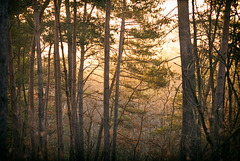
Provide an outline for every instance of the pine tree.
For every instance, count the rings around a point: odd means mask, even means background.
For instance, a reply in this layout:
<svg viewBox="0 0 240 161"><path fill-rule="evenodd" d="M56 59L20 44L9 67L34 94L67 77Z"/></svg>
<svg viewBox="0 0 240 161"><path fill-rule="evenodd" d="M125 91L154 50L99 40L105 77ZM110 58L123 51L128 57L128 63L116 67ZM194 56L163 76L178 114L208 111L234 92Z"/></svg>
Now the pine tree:
<svg viewBox="0 0 240 161"><path fill-rule="evenodd" d="M182 161L187 160L197 160L196 156L198 151L196 143L197 133L196 115L195 84L195 68L194 61L191 44L190 26L189 17L188 0L178 0L178 17L179 29L180 49L181 59L182 77L183 99L182 112L183 116L182 121L182 127L180 147L180 158Z"/></svg>

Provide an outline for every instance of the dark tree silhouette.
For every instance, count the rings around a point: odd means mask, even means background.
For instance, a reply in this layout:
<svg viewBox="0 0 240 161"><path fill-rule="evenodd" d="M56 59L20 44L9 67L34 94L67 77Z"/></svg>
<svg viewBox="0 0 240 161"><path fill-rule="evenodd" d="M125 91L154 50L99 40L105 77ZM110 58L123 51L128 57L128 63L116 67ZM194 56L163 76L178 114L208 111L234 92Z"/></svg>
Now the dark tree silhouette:
<svg viewBox="0 0 240 161"><path fill-rule="evenodd" d="M0 160L6 160L6 124L7 106L7 71L8 67L7 69L8 62L7 64L8 56L8 0L1 0L0 3L0 47L1 45L0 50L0 143Z"/></svg>
<svg viewBox="0 0 240 161"><path fill-rule="evenodd" d="M182 124L182 129L180 147L180 160L196 160L197 154L196 137L197 139L197 127L195 115L196 115L196 103L194 98L195 96L195 70L194 59L192 51L191 41L190 28L189 15L188 0L178 0L178 14L179 30L180 48L181 60L182 76L183 96L182 115L183 113Z"/></svg>

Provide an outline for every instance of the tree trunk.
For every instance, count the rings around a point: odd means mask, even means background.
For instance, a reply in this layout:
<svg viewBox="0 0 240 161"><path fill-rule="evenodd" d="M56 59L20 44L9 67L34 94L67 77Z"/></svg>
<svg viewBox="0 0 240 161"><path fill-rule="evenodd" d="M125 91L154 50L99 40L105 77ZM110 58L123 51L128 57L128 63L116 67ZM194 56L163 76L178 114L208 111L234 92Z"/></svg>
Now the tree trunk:
<svg viewBox="0 0 240 161"><path fill-rule="evenodd" d="M106 5L106 13L105 30L104 49L105 54L104 73L104 150L103 154L104 158L104 161L109 161L110 159L110 155L109 151L110 146L109 137L110 137L109 130L109 62L110 44L109 40L110 38L110 19L111 1L109 0L107 0Z"/></svg>
<svg viewBox="0 0 240 161"><path fill-rule="evenodd" d="M67 102L68 113L70 126L70 146L73 147L73 133L71 123L71 107L70 97L69 90L68 75L67 71L65 58L64 51L63 39L61 31L61 27L60 22L59 14L57 11L57 15L58 29L60 37L61 48L62 54L63 65L64 71L65 86L65 90Z"/></svg>
<svg viewBox="0 0 240 161"><path fill-rule="evenodd" d="M66 16L67 30L67 34L68 50L68 61L69 77L69 91L71 95L72 83L72 27L71 20L70 9L69 0L65 0L66 12Z"/></svg>
<svg viewBox="0 0 240 161"><path fill-rule="evenodd" d="M101 119L99 131L98 136L97 143L96 147L94 160L97 161L98 159L100 149L102 136L103 126L104 119ZM116 78L117 68L117 66L114 73L114 75L111 82L109 94L109 98L111 98L111 96L113 89Z"/></svg>
<svg viewBox="0 0 240 161"><path fill-rule="evenodd" d="M182 69L182 75L183 97L183 102L182 130L180 146L180 160L196 160L197 152L197 148L196 141L197 133L196 114L196 103L194 98L195 96L195 71L194 60L192 52L191 39L190 30L189 15L188 0L178 0L178 15L179 29L180 49Z"/></svg>
<svg viewBox="0 0 240 161"><path fill-rule="evenodd" d="M45 97L44 110L45 110L44 113L45 111L44 115L45 129L46 133L45 138L46 142L45 146L46 150L45 152L46 158L44 159L48 160L47 151L47 114L48 106L49 94L50 80L51 70L50 72L51 56L51 50L52 44L50 43L48 55L48 59L47 74L47 84L45 93Z"/></svg>
<svg viewBox="0 0 240 161"><path fill-rule="evenodd" d="M8 0L6 0L0 2L0 38L0 47L1 45L0 52L0 143L1 141L0 148L0 160L7 160L7 146L6 142L7 138L6 126L7 110L8 103L7 90L7 85L8 57L8 32L9 28L8 27L9 23L8 18Z"/></svg>
<svg viewBox="0 0 240 161"><path fill-rule="evenodd" d="M10 96L11 111L10 115L12 119L12 125L13 145L13 159L19 159L21 155L20 152L20 135L18 111L19 110L18 107L16 91L16 87L15 76L13 60L12 42L11 37L11 31L8 31L9 35L8 36L9 41L8 48L9 52L8 61L9 74L10 88Z"/></svg>
<svg viewBox="0 0 240 161"><path fill-rule="evenodd" d="M73 135L75 142L74 149L76 153L77 149L78 147L79 149L79 139L76 134L77 134L78 128L77 110L76 101L76 32L77 16L76 17L77 11L77 4L76 0L74 0L74 14L73 31L73 37L72 42L73 40L72 55L72 89L71 93L72 111L72 119L73 131Z"/></svg>
<svg viewBox="0 0 240 161"><path fill-rule="evenodd" d="M67 29L67 33L68 51L68 71L69 69L68 81L69 91L70 101L73 100L71 99L72 93L72 70L73 66L72 65L73 61L72 56L72 27L71 20L70 9L69 0L65 0L66 12L66 17ZM70 161L74 160L74 128L72 121L73 120L72 113L74 112L70 111L73 109L71 107L68 112L69 116L67 117L69 117L70 135L70 155L69 157ZM70 102L71 103L72 106L72 103Z"/></svg>
<svg viewBox="0 0 240 161"><path fill-rule="evenodd" d="M83 70L84 66L84 57L85 51L84 44L81 44L81 56L79 72L79 92L78 90L79 94L79 139L80 143L78 151L79 149L79 151L77 155L79 155L79 159L82 161L84 160L84 134L83 117L83 90L84 82L83 78L84 68Z"/></svg>
<svg viewBox="0 0 240 161"><path fill-rule="evenodd" d="M23 144L22 139L23 141L22 128L22 112L21 93L21 89L22 83L21 85L22 80L21 73L22 75L21 64L21 45L20 47L21 38L19 37L17 41L17 79L18 77L19 81L17 81L17 97L18 111L19 125L18 123L19 128L20 138L20 150L22 151ZM19 15L18 18L18 26L20 29L20 24Z"/></svg>
<svg viewBox="0 0 240 161"><path fill-rule="evenodd" d="M141 139L142 134L143 130L143 124L144 118L144 114L141 115L141 119L140 126L138 134L139 132L139 134L137 138L137 141L134 147L133 154L133 160L136 160L137 148Z"/></svg>
<svg viewBox="0 0 240 161"><path fill-rule="evenodd" d="M224 15L224 21L223 28L222 41L219 56L220 59L219 64L218 75L217 79L216 94L216 103L214 111L213 132L214 144L216 148L220 145L221 140L221 136L222 136L224 131L223 122L223 117L224 101L225 81L225 68L227 53L228 46L229 32L230 14L231 8L231 4L232 0L226 0L226 3ZM216 160L220 160L220 156L217 156Z"/></svg>
<svg viewBox="0 0 240 161"><path fill-rule="evenodd" d="M112 161L115 161L116 159L116 152L117 138L117 134L118 116L118 106L119 94L119 90L120 72L120 67L122 54L123 50L124 38L125 20L124 14L125 12L126 6L126 2L127 1L123 0L122 18L121 29L120 33L119 50L118 60L117 64L116 79L116 84L115 101L114 118L113 133L113 137L112 154Z"/></svg>
<svg viewBox="0 0 240 161"><path fill-rule="evenodd" d="M104 122L102 118L101 121L99 130L97 142L96 147L94 159L94 161L98 161L99 154L101 143L102 136L103 126L103 122Z"/></svg>
<svg viewBox="0 0 240 161"><path fill-rule="evenodd" d="M76 152L78 156L79 160L84 161L84 132L83 115L83 92L84 82L83 77L84 71L84 67L85 43L85 34L86 28L85 24L86 18L87 8L87 4L86 0L84 0L84 7L83 22L82 31L82 35L80 39L81 53L80 65L79 72L79 81L78 79L79 87L78 91L79 97L79 133L79 147L78 152Z"/></svg>
<svg viewBox="0 0 240 161"><path fill-rule="evenodd" d="M202 114L203 109L202 106L202 83L200 67L199 62L199 57L197 47L197 26L195 18L195 0L192 0L192 10L193 16L192 14L193 24L194 37L193 48L193 54L195 57L195 62L197 73L197 80L198 98L198 107ZM198 114L198 121L197 134L198 156L197 155L198 160L200 160L201 152L201 116L199 112Z"/></svg>
<svg viewBox="0 0 240 161"><path fill-rule="evenodd" d="M31 51L30 62L29 82L29 106L30 124L31 142L31 160L35 160L36 158L36 148L35 131L34 118L35 113L34 104L34 68L35 50L36 43L35 40L35 34L37 33L34 33L32 41ZM50 0L46 0L44 4L41 9L39 16L39 20L40 22L44 11L48 4L49 4Z"/></svg>
<svg viewBox="0 0 240 161"><path fill-rule="evenodd" d="M30 65L29 82L29 106L30 112L29 110L30 118L30 124L31 142L31 160L35 160L36 158L36 147L35 132L34 117L35 113L34 104L34 67L35 49L35 32L32 41L31 54L30 61Z"/></svg>
<svg viewBox="0 0 240 161"><path fill-rule="evenodd" d="M213 64L213 53L212 51L214 47L214 45L213 45L215 40L218 26L218 20L220 12L221 6L218 8L215 22L215 26L213 34L211 34L212 32L212 21L213 5L213 1L211 0L210 3L210 13L208 17L209 17L209 27L208 36L209 52L208 50L209 56L208 54L209 59L210 79L209 79L211 91L212 105L212 111L211 115L209 119L210 125L210 131L213 131L214 126L213 123L213 115L215 107L215 89L214 74L216 66L216 64Z"/></svg>
<svg viewBox="0 0 240 161"><path fill-rule="evenodd" d="M62 115L61 96L61 77L60 64L59 45L58 28L59 30L58 23L59 25L58 18L58 11L59 7L57 1L58 0L54 0L55 10L55 18L54 41L54 67L55 85L55 100L56 116L57 128L58 146L58 160L60 161L64 160L64 153L63 134L63 130Z"/></svg>
<svg viewBox="0 0 240 161"><path fill-rule="evenodd" d="M21 88L23 93L24 105L23 121L22 126L22 132L21 136L22 134L21 142L23 145L22 144L23 155L27 154L26 153L26 144L23 142L26 140L27 136L27 128L25 127L29 127L28 120L29 111L28 106L27 98L26 93L25 84L26 83L22 82L22 88ZM23 53L22 69L21 73L23 73L21 74L25 73L25 54Z"/></svg>
<svg viewBox="0 0 240 161"><path fill-rule="evenodd" d="M39 112L39 133L40 151L39 156L41 160L46 160L46 139L45 135L46 135L45 127L44 110L43 91L43 84L42 65L41 51L40 40L40 24L39 13L38 4L37 0L34 0L33 3L34 13L35 29L36 35L35 33L35 38L37 49L37 63L38 71L37 69L38 77L38 90L39 108L38 106Z"/></svg>

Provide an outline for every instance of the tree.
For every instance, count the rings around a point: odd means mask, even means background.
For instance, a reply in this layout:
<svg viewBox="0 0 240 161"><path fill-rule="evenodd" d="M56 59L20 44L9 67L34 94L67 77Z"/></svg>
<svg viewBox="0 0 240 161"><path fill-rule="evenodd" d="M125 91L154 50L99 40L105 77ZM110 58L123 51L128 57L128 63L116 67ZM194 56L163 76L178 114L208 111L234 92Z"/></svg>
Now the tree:
<svg viewBox="0 0 240 161"><path fill-rule="evenodd" d="M199 56L197 46L197 24L195 18L195 2L196 1L192 0L192 10L193 30L194 39L193 44L193 53L195 60L196 69L197 77L197 81L198 103L198 110L201 110L202 113L202 83L200 69L199 60ZM198 144L197 142L198 148L198 156L196 157L200 157L201 152L200 148L201 148L201 117L199 113L198 118L198 124L197 135Z"/></svg>
<svg viewBox="0 0 240 161"><path fill-rule="evenodd" d="M234 23L235 19L234 12L234 6L238 5L232 1L215 1L209 0L205 2L208 6L205 11L197 12L198 19L197 22L197 27L199 31L205 31L203 32L198 32L197 39L200 45L198 46L200 65L202 83L201 87L203 92L201 114L202 116L201 121L206 123L207 126L202 126L205 132L208 143L212 146L208 148L212 150L210 158L212 160L233 160L233 156L234 150L230 154L230 149L234 149L235 146L232 140L238 140L235 138L229 139L237 132L236 127L232 127L232 116L234 107L237 107L238 97L236 93L237 86L234 87L234 83L236 79L237 72L234 67L235 57L235 52L234 43L228 45L228 42L235 42L234 38L228 40L228 32L233 32L233 35L237 35L236 29L229 27L229 23ZM227 86L225 86L225 79L227 79ZM198 97L198 106L201 101ZM234 19L230 22L230 17ZM201 143L205 143L204 138ZM208 40L208 45L205 44ZM228 70L225 72L225 67ZM207 127L209 122L210 127ZM208 72L210 74L203 74Z"/></svg>
<svg viewBox="0 0 240 161"><path fill-rule="evenodd" d="M36 154L36 143L35 136L34 119L35 110L34 107L34 67L35 49L35 36L33 36L32 43L31 51L30 62L29 82L29 112L30 120L29 118L30 125L31 143L31 159L34 160L35 160Z"/></svg>
<svg viewBox="0 0 240 161"><path fill-rule="evenodd" d="M1 45L0 54L0 143L1 141L0 148L0 159L3 160L7 160L7 146L6 142L7 138L6 128L7 108L8 103L7 102L8 98L7 97L7 79L8 51L8 24L9 26L8 17L8 0L5 1L1 0L0 3L0 11L1 9L0 16L0 47Z"/></svg>
<svg viewBox="0 0 240 161"><path fill-rule="evenodd" d="M64 150L63 137L63 133L62 110L61 87L61 75L60 64L59 45L59 33L58 35L59 26L58 17L59 5L57 1L58 0L54 0L55 12L55 19L54 28L55 26L54 33L54 68L55 86L55 100L56 116L57 128L58 146L58 160L60 160L60 161L64 159Z"/></svg>
<svg viewBox="0 0 240 161"><path fill-rule="evenodd" d="M12 46L11 31L9 31L9 37L8 35L9 42L8 46L9 52L8 60L9 78L9 83L11 99L10 99L11 111L10 115L12 119L12 123L13 127L12 130L13 140L13 159L20 158L21 154L20 145L20 132L19 121L19 117L18 113L19 111L19 107L17 102L16 87L15 74L14 70L13 55Z"/></svg>
<svg viewBox="0 0 240 161"><path fill-rule="evenodd" d="M183 116L182 121L182 128L180 148L180 160L196 160L197 152L196 144L197 130L196 118L195 117L196 112L195 91L195 68L193 55L192 50L191 41L190 28L189 15L188 0L178 0L178 18L179 28L180 50L181 59L182 77L183 99L182 112Z"/></svg>
<svg viewBox="0 0 240 161"><path fill-rule="evenodd" d="M146 83L147 88L160 88L165 86L169 83L169 79L172 75L172 73L166 65L167 61L162 59L161 54L162 42L164 42L167 34L172 32L168 30L171 28L170 24L171 20L165 16L161 14L162 7L161 6L161 0L154 1L148 0L142 0L140 1L131 1L131 3L128 3L125 16L126 18L126 32L125 49L126 53L122 60L123 77L127 77L142 80ZM121 82L127 86L126 80ZM164 28L164 30L161 29Z"/></svg>
<svg viewBox="0 0 240 161"><path fill-rule="evenodd" d="M72 42L72 29L71 18L70 9L69 0L67 0L65 1L66 11L66 16L67 30L67 34L68 50L68 62L69 70L68 68L69 72L69 89L71 95L72 83L72 47L73 49Z"/></svg>
<svg viewBox="0 0 240 161"><path fill-rule="evenodd" d="M105 57L104 60L105 60L104 65L104 150L103 154L104 158L104 161L109 161L110 159L110 155L109 151L110 149L110 145L109 138L110 140L109 127L109 62L110 44L109 40L110 36L110 18L111 2L112 1L108 0L106 2L106 12L105 29L104 48Z"/></svg>
<svg viewBox="0 0 240 161"><path fill-rule="evenodd" d="M78 79L79 87L78 91L79 95L79 131L79 138L80 142L79 148L79 152L76 153L79 153L80 157L79 159L82 161L84 161L84 131L83 114L83 98L84 90L83 92L84 82L83 76L84 74L84 63L85 57L84 59L85 53L85 43L86 25L85 25L87 10L87 2L88 1L84 0L84 11L82 21L83 21L82 25L83 25L82 29L82 33L80 38L81 56L80 60L79 75L79 81Z"/></svg>
<svg viewBox="0 0 240 161"><path fill-rule="evenodd" d="M44 151L45 151L44 157L46 157L43 159L48 160L47 147L47 120L48 120L47 118L48 114L47 116L48 109L49 93L50 82L50 78L51 74L50 75L51 70L50 72L51 60L51 51L52 43L50 43L48 54L48 59L47 74L48 75L47 80L47 84L45 92L45 96L44 109L44 115L45 119L44 117L45 129L45 134L46 132L44 140L45 142L44 149L45 147Z"/></svg>
<svg viewBox="0 0 240 161"><path fill-rule="evenodd" d="M37 49L37 61L38 71L38 89L39 107L38 105L39 113L39 133L40 151L40 156L41 160L46 160L47 155L46 152L47 149L46 144L46 139L45 134L46 136L45 124L44 109L43 90L43 84L42 65L41 49L40 38L40 20L39 11L38 7L37 0L34 0L33 3L34 12L35 30L35 37Z"/></svg>
<svg viewBox="0 0 240 161"><path fill-rule="evenodd" d="M76 46L77 48L76 36L77 32L76 34L77 17L77 4L76 0L74 0L74 13L73 24L73 28L72 51L72 88L71 92L72 106L72 117L73 131L74 131L73 133L75 141L75 150L76 152L78 147L79 149L79 137L77 135L78 128L77 117L77 112L76 95Z"/></svg>
<svg viewBox="0 0 240 161"><path fill-rule="evenodd" d="M216 103L214 111L213 133L214 143L216 148L220 145L221 137L223 134L223 126L224 116L223 112L224 108L224 103L225 83L225 67L227 55L228 48L229 30L230 16L231 6L232 0L226 0L226 3L224 15L224 20L222 36L222 41L220 50L219 55L219 64L217 80L216 93ZM218 160L220 160L220 158L215 158Z"/></svg>
<svg viewBox="0 0 240 161"><path fill-rule="evenodd" d="M74 153L74 129L73 122L72 120L74 119L72 113L73 113L72 108L72 98L71 100L72 94L72 90L75 90L73 89L72 89L73 75L72 71L73 67L73 57L72 51L73 47L72 38L72 27L71 20L70 9L69 0L66 0L65 2L66 12L66 16L67 30L67 34L68 52L68 72L69 70L68 80L69 86L68 84L69 90L67 89L69 91L68 95L70 96L70 108L68 112L69 117L70 135L70 160L73 160L75 154ZM75 10L74 11L75 13Z"/></svg>
<svg viewBox="0 0 240 161"><path fill-rule="evenodd" d="M123 1L122 18L121 29L120 33L119 48L118 58L116 74L116 84L115 101L114 117L113 134L112 157L112 161L115 161L116 159L116 153L117 137L117 133L118 115L118 108L119 94L119 90L120 72L120 67L122 54L123 50L124 38L125 20L124 14L126 9L126 1L124 0Z"/></svg>

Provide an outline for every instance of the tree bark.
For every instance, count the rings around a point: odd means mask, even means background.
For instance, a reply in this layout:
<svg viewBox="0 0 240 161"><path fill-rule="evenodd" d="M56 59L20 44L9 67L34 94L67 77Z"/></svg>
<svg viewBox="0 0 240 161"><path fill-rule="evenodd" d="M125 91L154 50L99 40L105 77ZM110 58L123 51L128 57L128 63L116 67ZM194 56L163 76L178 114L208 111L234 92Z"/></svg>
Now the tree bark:
<svg viewBox="0 0 240 161"><path fill-rule="evenodd" d="M50 66L51 62L51 50L52 44L50 43L48 55L48 59L47 74L47 84L45 94L44 111L45 109L44 113L45 111L44 115L45 129L46 133L45 138L46 142L45 146L46 150L45 152L46 158L44 159L48 160L47 149L47 114L48 106L49 94L50 80L51 70L50 72L51 67L50 69L51 65Z"/></svg>
<svg viewBox="0 0 240 161"><path fill-rule="evenodd" d="M54 0L55 10L55 22L54 27L55 25L54 34L54 67L55 85L55 100L56 116L57 128L58 146L58 160L60 161L64 160L64 152L63 135L63 130L62 115L61 96L61 74L60 65L59 46L59 39L58 28L59 30L58 23L59 25L58 18L58 13L59 7L57 1L58 0Z"/></svg>
<svg viewBox="0 0 240 161"><path fill-rule="evenodd" d="M231 6L232 0L226 0L226 3L224 15L224 21L223 28L222 41L220 50L219 55L220 60L219 63L218 74L217 78L216 95L216 103L214 111L213 132L214 143L215 147L218 147L220 144L221 140L221 136L222 136L224 131L223 122L224 101L225 83L225 67L227 55L228 46L229 34L229 30L230 16ZM218 156L214 159L219 160L220 160L220 156Z"/></svg>
<svg viewBox="0 0 240 161"><path fill-rule="evenodd" d="M84 70L84 66L85 44L85 40L86 24L85 26L86 18L87 8L87 4L86 0L84 0L84 7L83 22L82 31L82 35L80 39L81 53L80 65L79 72L79 81L78 79L79 87L78 91L79 97L79 133L79 148L77 153L79 160L84 161L84 132L83 115L83 97L84 91L83 93L84 82L83 78Z"/></svg>
<svg viewBox="0 0 240 161"><path fill-rule="evenodd" d="M20 136L19 119L18 114L19 112L17 100L16 89L15 74L14 70L13 57L12 44L11 35L11 31L8 31L9 35L8 36L9 41L8 48L9 52L8 61L9 77L10 85L9 83L10 91L10 99L11 111L10 115L12 119L12 125L13 145L13 159L20 159L21 154L20 153Z"/></svg>
<svg viewBox="0 0 240 161"><path fill-rule="evenodd" d="M66 16L67 30L67 34L68 50L68 61L69 77L68 75L69 79L69 91L71 95L72 83L72 27L71 20L70 9L69 0L65 0L66 12Z"/></svg>
<svg viewBox="0 0 240 161"><path fill-rule="evenodd" d="M40 40L40 24L39 13L38 4L37 0L34 0L33 3L34 12L35 30L35 38L37 49L37 63L38 71L37 69L38 77L38 90L39 108L38 106L39 112L39 133L40 151L39 156L41 160L46 160L46 139L45 134L46 136L45 126L44 109L43 90L43 84L42 65L41 51Z"/></svg>
<svg viewBox="0 0 240 161"><path fill-rule="evenodd" d="M1 45L0 52L0 143L1 141L0 148L0 160L7 160L7 146L6 142L7 138L6 126L7 110L8 103L7 90L7 83L8 57L8 27L9 23L8 16L8 0L6 0L0 2L0 38L0 47Z"/></svg>
<svg viewBox="0 0 240 161"><path fill-rule="evenodd" d="M36 147L35 132L34 117L35 113L34 104L34 67L35 49L35 33L32 40L31 52L30 61L30 65L29 82L29 106L30 112L29 110L30 118L30 124L31 142L31 160L35 160L36 158Z"/></svg>
<svg viewBox="0 0 240 161"><path fill-rule="evenodd" d="M84 160L84 134L83 117L83 90L84 82L83 78L84 68L83 70L84 66L84 57L85 51L84 44L81 44L81 57L80 61L79 76L79 92L78 90L79 96L79 122L78 120L79 124L79 144L80 142L79 148L79 152L76 153L79 153L79 159L82 161Z"/></svg>
<svg viewBox="0 0 240 161"><path fill-rule="evenodd" d="M36 41L35 36L36 32L34 32L31 49L30 64L29 81L29 106L30 124L31 142L31 160L35 160L36 158L36 148L35 131L34 118L35 113L34 104L34 67L35 51ZM44 11L48 4L49 4L50 0L46 0L44 4L41 9L41 10L38 18L40 22L42 17Z"/></svg>
<svg viewBox="0 0 240 161"><path fill-rule="evenodd" d="M68 113L70 126L70 146L73 147L73 134L71 122L72 118L71 117L71 106L69 90L68 76L66 64L65 58L64 51L63 39L61 31L61 26L60 22L59 13L57 12L58 31L60 36L60 40L62 55L63 64L64 72L65 86L65 90L67 102Z"/></svg>
<svg viewBox="0 0 240 161"><path fill-rule="evenodd" d="M21 96L21 92L22 80L21 76L22 72L20 71L22 71L21 66L21 48L20 44L21 38L19 37L17 41L17 79L19 79L19 81L17 83L17 97L18 111L19 125L18 123L19 128L20 138L20 149L18 149L22 151L23 144L22 139L23 141L22 128L23 130L22 125L22 113ZM19 15L18 18L18 26L20 29L20 24Z"/></svg>
<svg viewBox="0 0 240 161"><path fill-rule="evenodd" d="M119 90L120 72L120 67L122 54L123 50L124 38L125 20L124 14L125 12L126 6L126 2L127 1L123 0L122 18L121 29L120 33L119 50L118 60L117 64L116 79L116 84L115 101L114 118L113 133L113 137L112 154L112 161L115 161L116 159L116 152L117 138L117 134L118 116L118 112Z"/></svg>
<svg viewBox="0 0 240 161"><path fill-rule="evenodd" d="M110 156L109 149L110 151L109 132L109 62L110 44L109 40L110 38L110 19L111 1L109 0L107 0L106 5L106 13L105 30L104 49L105 56L104 71L104 150L103 154L104 158L104 161L108 161L110 160Z"/></svg>
<svg viewBox="0 0 240 161"><path fill-rule="evenodd" d="M192 0L192 10L193 16L192 14L193 24L194 39L193 44L193 54L195 58L195 62L197 73L197 80L198 98L198 105L200 111L201 109L201 114L203 110L202 105L202 83L200 67L199 57L197 47L197 23L195 19L195 0ZM200 160L201 152L201 116L199 112L198 114L198 119L197 136L197 142L198 148L197 146L198 152L198 157L197 155L198 160Z"/></svg>
<svg viewBox="0 0 240 161"><path fill-rule="evenodd" d="M68 51L68 71L69 69L68 82L70 102L72 99L71 100L72 93L72 71L73 65L72 67L73 62L72 55L72 36L72 27L71 20L70 9L69 0L65 0L66 14L67 31L67 35ZM74 113L70 110L72 110L71 106L69 110L68 109L70 132L70 160L74 160L74 129L72 121L73 120L72 113ZM72 105L71 101L70 104Z"/></svg>
<svg viewBox="0 0 240 161"><path fill-rule="evenodd" d="M79 149L79 139L77 135L76 136L78 129L78 124L77 113L76 96L76 32L77 18L76 13L77 15L77 4L76 0L74 0L74 17L73 28L72 51L72 87L71 94L72 112L72 120L73 130L74 144L75 142L74 149L76 153L77 149L78 147Z"/></svg>
<svg viewBox="0 0 240 161"><path fill-rule="evenodd" d="M26 93L25 84L26 83L22 82L22 88L21 88L23 93L24 107L23 119L22 126L22 132L21 137L22 135L21 139L22 139L21 141L23 153L24 156L26 153L26 144L23 142L26 140L27 136L27 130L26 130L27 128L25 127L29 127L28 119L29 111L27 99ZM22 69L21 73L23 73L21 74L25 73L25 54L23 53Z"/></svg>
<svg viewBox="0 0 240 161"><path fill-rule="evenodd" d="M194 98L195 96L195 69L191 43L191 42L189 15L188 0L178 0L178 16L179 30L180 48L182 71L183 98L182 113L183 114L182 119L182 130L180 146L180 160L184 161L185 160L196 160L197 153L197 149L196 140L197 134L196 113L196 103Z"/></svg>
<svg viewBox="0 0 240 161"><path fill-rule="evenodd" d="M103 122L104 122L102 118L101 120L98 136L97 143L95 152L94 161L98 161L99 153L101 142L102 136L103 126Z"/></svg>

